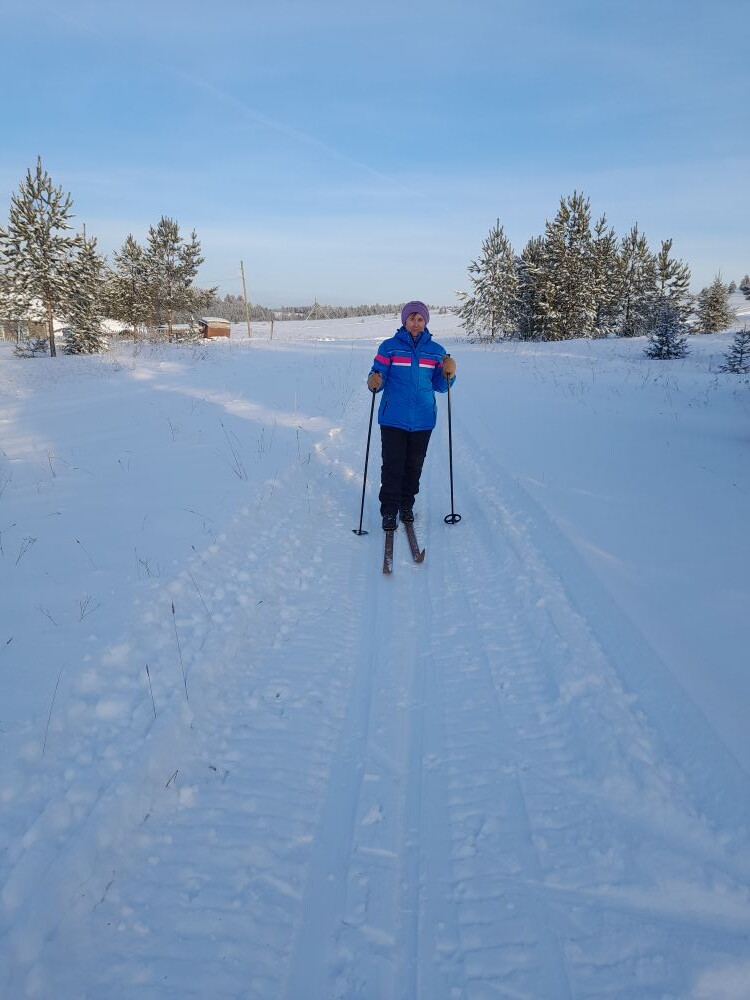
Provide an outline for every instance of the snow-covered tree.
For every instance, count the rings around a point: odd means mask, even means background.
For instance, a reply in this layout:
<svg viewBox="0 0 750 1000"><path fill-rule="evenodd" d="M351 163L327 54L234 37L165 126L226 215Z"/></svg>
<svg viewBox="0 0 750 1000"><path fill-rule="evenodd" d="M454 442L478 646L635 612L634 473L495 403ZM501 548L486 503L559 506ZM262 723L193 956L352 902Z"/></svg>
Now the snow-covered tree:
<svg viewBox="0 0 750 1000"><path fill-rule="evenodd" d="M721 275L717 275L713 282L699 293L697 305L698 328L701 333L714 333L726 329L735 321L735 315L728 301L728 289L721 279Z"/></svg>
<svg viewBox="0 0 750 1000"><path fill-rule="evenodd" d="M477 314L477 303L476 298L464 290L457 290L455 294L459 304L455 314L459 317L459 322L466 332L469 340L473 340L478 334L479 321Z"/></svg>
<svg viewBox="0 0 750 1000"><path fill-rule="evenodd" d="M685 357L689 352L687 345L688 328L681 316L678 308L665 300L659 306L656 313L654 326L648 336L648 341L644 353L649 357L655 359L672 359Z"/></svg>
<svg viewBox="0 0 750 1000"><path fill-rule="evenodd" d="M471 294L465 292L460 296L462 303L459 313L463 325L470 337L475 336L482 340L493 340L513 336L517 328L518 288L518 278L513 250L498 219L483 242L479 258L471 263L468 270L469 279L473 287Z"/></svg>
<svg viewBox="0 0 750 1000"><path fill-rule="evenodd" d="M678 311L682 319L686 321L690 315L693 307L692 298L689 291L691 276L690 268L686 263L671 256L673 240L671 239L661 241L661 248L655 259L655 278L657 303L667 302Z"/></svg>
<svg viewBox="0 0 750 1000"><path fill-rule="evenodd" d="M540 310L538 291L538 280L543 268L544 256L544 242L542 237L534 237L528 241L516 263L519 281L518 302L518 326L520 339L529 340L541 339L543 335L543 317Z"/></svg>
<svg viewBox="0 0 750 1000"><path fill-rule="evenodd" d="M653 324L653 312L656 294L655 259L649 248L645 235L639 232L637 223L621 241L620 252L622 285L619 334L625 337L632 337L646 335Z"/></svg>
<svg viewBox="0 0 750 1000"><path fill-rule="evenodd" d="M593 284L595 303L594 335L598 337L607 336L616 332L617 328L620 298L622 291L622 279L621 262L618 250L618 240L613 228L609 227L605 216L603 215L595 225L592 246Z"/></svg>
<svg viewBox="0 0 750 1000"><path fill-rule="evenodd" d="M66 354L90 354L102 352L107 346L101 317L104 289L104 258L97 253L95 238L84 239L82 247L76 258L77 271L75 284L66 304L66 313L67 325L64 336L64 350Z"/></svg>
<svg viewBox="0 0 750 1000"><path fill-rule="evenodd" d="M4 271L0 270L0 320L7 330L11 329L15 334L17 342L20 342L22 333L31 317L31 311L26 303L17 294L9 277ZM39 315L32 317L38 320Z"/></svg>
<svg viewBox="0 0 750 1000"><path fill-rule="evenodd" d="M7 229L0 226L0 267L16 299L28 307L36 300L42 303L47 324L51 356L56 356L53 323L53 312L64 308L74 289L77 272L76 259L83 246L83 236L72 233L72 197L54 185L39 157L34 172L29 169L16 194L12 195Z"/></svg>
<svg viewBox="0 0 750 1000"><path fill-rule="evenodd" d="M537 278L538 302L543 324L545 339L558 340L582 336L589 336L593 333L597 310L590 208L589 199L575 191L571 197L561 199L557 215L553 221L545 224L543 262Z"/></svg>
<svg viewBox="0 0 750 1000"><path fill-rule="evenodd" d="M200 243L194 230L187 242L181 238L177 221L163 216L157 225L149 228L148 245L146 252L146 260L151 293L150 298L157 322L166 322L168 335L171 340L173 322L177 311L191 308L192 302L192 284L204 259L201 253Z"/></svg>
<svg viewBox="0 0 750 1000"><path fill-rule="evenodd" d="M134 338L138 336L139 327L150 320L152 311L151 302L151 290L146 253L130 233L120 249L114 253L114 269L109 277L107 291L108 311L112 317L127 323L132 328Z"/></svg>
<svg viewBox="0 0 750 1000"><path fill-rule="evenodd" d="M724 364L718 369L722 372L738 374L745 374L750 373L750 329L745 327L735 333L732 345L725 355Z"/></svg>

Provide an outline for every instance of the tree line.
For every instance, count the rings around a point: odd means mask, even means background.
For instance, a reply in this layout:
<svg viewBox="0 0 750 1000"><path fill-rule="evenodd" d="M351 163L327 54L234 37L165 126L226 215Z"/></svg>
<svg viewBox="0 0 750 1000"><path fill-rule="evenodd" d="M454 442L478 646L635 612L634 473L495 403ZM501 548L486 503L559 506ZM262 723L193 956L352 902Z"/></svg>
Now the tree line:
<svg viewBox="0 0 750 1000"><path fill-rule="evenodd" d="M546 222L544 234L530 239L520 254L516 254L498 219L490 230L477 257L468 267L470 290L458 292L460 319L470 339L489 341L511 338L527 340L563 340L576 337L645 336L667 327L684 332L690 319L698 332L716 332L732 324L734 315L727 302L730 289L719 276L695 298L690 292L690 266L673 255L673 239L662 240L658 250L652 249L637 224L620 239L604 214L593 223L589 198L576 191L570 196L561 198L555 218Z"/></svg>
<svg viewBox="0 0 750 1000"><path fill-rule="evenodd" d="M323 316L331 319L364 317L368 316L398 314L402 304L385 304L381 303L343 306L315 303L311 304L284 306L273 308L257 305L250 306L251 320L269 322L273 320L293 321L307 319L313 313L318 317ZM244 299L241 295L227 294L223 296L214 295L207 306L212 315L226 319L234 323L241 323L246 321Z"/></svg>
<svg viewBox="0 0 750 1000"><path fill-rule="evenodd" d="M63 348L66 353L94 353L106 347L103 317L121 320L137 335L141 331L163 328L169 337L179 316L200 314L217 290L193 288L193 281L204 259L195 230L184 239L176 221L165 216L149 229L146 245L142 246L130 234L114 257L114 266L110 267L98 249L96 238L73 229L72 197L54 184L39 158L34 170L29 169L11 201L7 226L0 226L0 317L34 320L44 325L47 334L33 346L41 347L42 340L52 356L56 354L54 317L65 317Z"/></svg>

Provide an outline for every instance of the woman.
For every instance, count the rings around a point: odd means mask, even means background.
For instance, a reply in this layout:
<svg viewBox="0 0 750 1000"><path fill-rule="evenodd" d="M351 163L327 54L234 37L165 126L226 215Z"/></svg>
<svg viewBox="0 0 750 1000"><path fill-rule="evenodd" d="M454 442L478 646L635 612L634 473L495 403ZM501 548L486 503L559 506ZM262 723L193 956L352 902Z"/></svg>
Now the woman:
<svg viewBox="0 0 750 1000"><path fill-rule="evenodd" d="M402 325L395 335L380 345L367 381L368 388L374 392L383 391L378 413L382 446L381 488L379 496L383 530L396 530L398 515L403 522L414 521L413 508L431 432L436 422L436 406L434 392L446 392L455 380L456 364L442 346L433 341L427 326L429 319L429 308L419 300L405 304L401 314Z"/></svg>

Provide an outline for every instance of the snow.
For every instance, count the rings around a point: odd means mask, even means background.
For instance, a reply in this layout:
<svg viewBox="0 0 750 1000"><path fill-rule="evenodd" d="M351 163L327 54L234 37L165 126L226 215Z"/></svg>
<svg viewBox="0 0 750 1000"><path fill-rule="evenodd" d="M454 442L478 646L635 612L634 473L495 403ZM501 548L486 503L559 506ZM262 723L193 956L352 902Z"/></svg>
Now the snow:
<svg viewBox="0 0 750 1000"><path fill-rule="evenodd" d="M275 323L232 328L232 339L189 345L121 344L105 356L18 360L0 343L0 995L4 997L482 998L495 997L750 997L750 800L748 542L750 379L717 372L731 335L691 337L688 358L662 363L643 357L644 340L469 346L460 337L454 316L435 316L430 329L459 361L452 399L457 527L442 523L450 508L445 397L426 463L415 523L427 560L414 566L402 530L396 533L394 577L384 579L377 501L377 446L371 455L363 537L356 537L370 400L363 383L377 344L393 332L393 318Z"/></svg>

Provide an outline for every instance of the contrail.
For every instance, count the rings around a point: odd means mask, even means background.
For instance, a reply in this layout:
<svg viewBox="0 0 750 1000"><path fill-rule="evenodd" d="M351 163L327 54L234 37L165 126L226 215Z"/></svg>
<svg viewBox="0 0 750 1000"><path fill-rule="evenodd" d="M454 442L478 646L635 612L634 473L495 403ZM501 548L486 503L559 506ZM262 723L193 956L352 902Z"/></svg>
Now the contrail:
<svg viewBox="0 0 750 1000"><path fill-rule="evenodd" d="M320 150L357 169L366 173L380 182L403 194L426 201L426 195L407 186L365 163L350 156L338 149L308 133L266 116L257 111L244 102L211 83L188 74L176 68L170 68L170 77L179 79L188 86L203 91L252 122L262 127L286 136L300 143ZM90 21L85 22L68 11L42 2L41 7L49 15L85 34L91 34L107 42L112 37L105 34ZM151 69L161 71L164 67L152 60L150 64Z"/></svg>
<svg viewBox="0 0 750 1000"><path fill-rule="evenodd" d="M179 77L189 84L204 91L246 117L250 121L270 130L278 132L304 144L317 148L362 171L405 194L415 197L424 198L422 194L406 186L366 164L349 156L338 149L308 133L297 129L263 115L239 99L204 80L192 77L177 69L171 75Z"/></svg>

